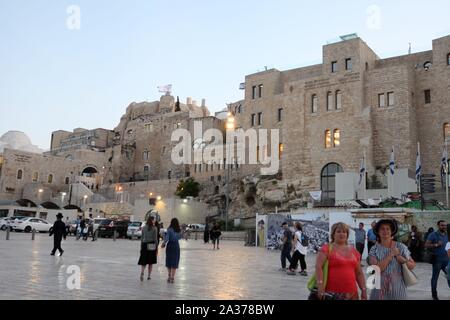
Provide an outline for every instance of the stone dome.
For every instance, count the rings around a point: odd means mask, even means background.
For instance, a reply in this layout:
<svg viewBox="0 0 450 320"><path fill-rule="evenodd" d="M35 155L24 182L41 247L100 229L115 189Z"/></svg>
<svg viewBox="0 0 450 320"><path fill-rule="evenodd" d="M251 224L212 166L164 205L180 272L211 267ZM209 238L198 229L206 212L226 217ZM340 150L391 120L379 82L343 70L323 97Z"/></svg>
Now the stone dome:
<svg viewBox="0 0 450 320"><path fill-rule="evenodd" d="M9 131L0 137L0 152L2 152L5 148L24 151L36 153L42 153L42 150L32 144L31 139L24 133L20 131Z"/></svg>

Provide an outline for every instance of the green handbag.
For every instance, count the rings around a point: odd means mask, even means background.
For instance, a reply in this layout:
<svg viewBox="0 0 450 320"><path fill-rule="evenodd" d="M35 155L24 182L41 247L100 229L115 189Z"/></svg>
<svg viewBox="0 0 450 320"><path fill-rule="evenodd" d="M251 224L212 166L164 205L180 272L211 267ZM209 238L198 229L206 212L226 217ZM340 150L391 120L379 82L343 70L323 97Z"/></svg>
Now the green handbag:
<svg viewBox="0 0 450 320"><path fill-rule="evenodd" d="M328 270L329 266L328 257L327 259L324 263L322 268L323 272L323 281L324 287L325 289L327 285L328 275ZM308 282L307 287L310 291L311 291L318 288L316 275L315 272ZM327 254L331 254L332 248L332 244L330 244L329 249L329 253Z"/></svg>

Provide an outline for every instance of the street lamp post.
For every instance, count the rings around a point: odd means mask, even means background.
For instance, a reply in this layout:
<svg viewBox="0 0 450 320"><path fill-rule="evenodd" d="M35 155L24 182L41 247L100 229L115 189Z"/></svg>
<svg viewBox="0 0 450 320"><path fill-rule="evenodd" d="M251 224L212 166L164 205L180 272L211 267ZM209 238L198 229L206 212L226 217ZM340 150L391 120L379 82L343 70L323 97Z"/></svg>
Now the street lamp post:
<svg viewBox="0 0 450 320"><path fill-rule="evenodd" d="M227 147L226 167L227 171L226 176L226 197L225 218L225 231L228 231L228 220L229 202L229 198L230 168L230 163L231 157L229 153L230 151L231 146L228 145L232 141L227 141ZM227 117L226 129L227 131L232 130L234 130L235 127L233 114L230 112L228 112Z"/></svg>

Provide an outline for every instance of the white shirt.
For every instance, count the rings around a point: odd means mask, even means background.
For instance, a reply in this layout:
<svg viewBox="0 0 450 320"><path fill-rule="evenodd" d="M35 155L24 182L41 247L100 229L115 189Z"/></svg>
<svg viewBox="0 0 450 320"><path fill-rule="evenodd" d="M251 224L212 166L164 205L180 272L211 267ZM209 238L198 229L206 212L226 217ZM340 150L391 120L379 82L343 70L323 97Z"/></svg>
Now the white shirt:
<svg viewBox="0 0 450 320"><path fill-rule="evenodd" d="M302 255L306 255L307 253L307 247L303 246L301 243L302 235L301 231L296 231L295 233L295 237L299 240L296 240L295 247L295 251L299 251Z"/></svg>
<svg viewBox="0 0 450 320"><path fill-rule="evenodd" d="M449 241L446 245L445 250L448 251L450 250L450 243Z"/></svg>

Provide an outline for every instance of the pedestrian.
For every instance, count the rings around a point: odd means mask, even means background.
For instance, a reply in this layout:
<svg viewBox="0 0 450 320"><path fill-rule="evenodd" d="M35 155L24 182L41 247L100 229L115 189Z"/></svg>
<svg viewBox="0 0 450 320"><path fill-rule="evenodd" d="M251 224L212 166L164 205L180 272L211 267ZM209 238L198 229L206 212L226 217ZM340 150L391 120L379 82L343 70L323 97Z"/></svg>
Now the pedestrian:
<svg viewBox="0 0 450 320"><path fill-rule="evenodd" d="M362 223L359 223L359 227L358 229L354 228L351 229L354 230L355 234L355 243L356 249L360 254L360 258L362 258L365 247L366 236L366 232L364 229L364 223L360 222Z"/></svg>
<svg viewBox="0 0 450 320"><path fill-rule="evenodd" d="M287 222L283 222L282 226L283 230L282 246L281 257L280 255L281 261L281 267L280 271L286 271L286 259L288 260L291 265L292 263L291 251L292 245L292 233L289 227Z"/></svg>
<svg viewBox="0 0 450 320"><path fill-rule="evenodd" d="M294 251L288 274L294 275L298 265L298 261L300 261L300 266L301 268L300 275L304 276L308 275L306 271L307 267L305 259L307 253L308 247L303 245L305 237L303 234L302 226L300 222L296 222L295 225L296 231L294 235L293 244L292 246Z"/></svg>
<svg viewBox="0 0 450 320"><path fill-rule="evenodd" d="M144 274L146 266L148 265L148 275L147 280L151 280L151 274L153 265L157 263L157 259L158 239L158 229L155 225L154 217L149 217L145 225L142 230L141 243L141 248L140 255L138 263L141 267L140 281L144 281Z"/></svg>
<svg viewBox="0 0 450 320"><path fill-rule="evenodd" d="M217 222L215 222L210 232L210 237L212 241L213 245L213 250L215 250L216 249L216 245L217 243L217 250L219 250L219 244L221 233L220 227Z"/></svg>
<svg viewBox="0 0 450 320"><path fill-rule="evenodd" d="M83 220L82 216L80 219L79 226L77 229L78 233L77 240L79 240L81 238L85 239L84 238L84 234L86 226L86 223L84 218Z"/></svg>
<svg viewBox="0 0 450 320"><path fill-rule="evenodd" d="M57 217L57 220L50 231L49 236L54 236L54 246L52 251L51 252L51 256L54 256L57 249L60 253L61 257L65 251L61 248L61 242L63 238L66 239L66 230L64 222L62 221L63 215L59 212L56 217Z"/></svg>
<svg viewBox="0 0 450 320"><path fill-rule="evenodd" d="M377 236L377 243L372 248L369 254L369 261L370 265L377 265L381 272L380 288L371 290L370 300L407 300L407 289L403 277L402 265L405 263L409 270L413 270L416 265L415 261L411 258L411 254L406 245L400 242L394 241L394 238L398 231L397 221L384 218L378 222L375 228L375 232Z"/></svg>
<svg viewBox="0 0 450 320"><path fill-rule="evenodd" d="M204 237L204 241L205 245L207 243L209 243L209 231L210 233L209 228L209 224L207 223L205 224Z"/></svg>
<svg viewBox="0 0 450 320"><path fill-rule="evenodd" d="M360 263L360 253L352 246L348 244L349 233L350 231L349 226L343 223L335 223L331 229L331 243L323 246L319 252L316 261L317 297L314 295L310 296L311 301L315 299L324 300L328 296L335 300L359 300L358 285L361 291L361 300L367 300L366 283L364 275ZM327 278L324 278L323 266L328 260L328 269Z"/></svg>
<svg viewBox="0 0 450 320"><path fill-rule="evenodd" d="M432 297L435 300L439 300L437 290L437 285L439 277L441 271L446 272L447 265L449 260L448 253L445 249L448 242L449 241L447 233L447 223L441 219L437 224L438 230L430 234L427 239L425 245L426 248L431 249L433 255L432 260L432 264L433 266L431 283Z"/></svg>
<svg viewBox="0 0 450 320"><path fill-rule="evenodd" d="M411 226L411 231L408 237L408 243L407 241L409 251L411 252L411 256L414 261L419 261L420 245L421 233L418 231L417 226Z"/></svg>
<svg viewBox="0 0 450 320"><path fill-rule="evenodd" d="M87 221L88 233L87 231L86 239L85 239L86 241L90 234L92 237L92 241L95 241L94 228L94 220L91 213L90 215L89 213L89 217Z"/></svg>
<svg viewBox="0 0 450 320"><path fill-rule="evenodd" d="M165 235L163 245L162 243L162 248L166 248L166 266L168 270L168 276L167 283L174 283L175 274L177 269L179 265L180 255L180 250L179 241L181 238L181 231L178 219L177 218L173 218L167 231Z"/></svg>
<svg viewBox="0 0 450 320"><path fill-rule="evenodd" d="M367 232L368 248L368 252L370 252L371 248L375 245L377 241L377 237L374 231L376 226L376 221L373 221L371 224L371 229Z"/></svg>

